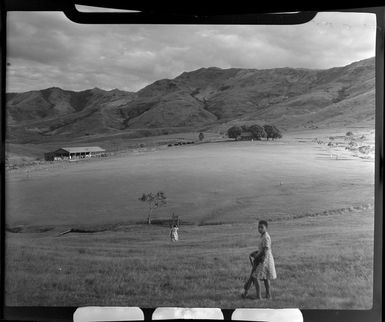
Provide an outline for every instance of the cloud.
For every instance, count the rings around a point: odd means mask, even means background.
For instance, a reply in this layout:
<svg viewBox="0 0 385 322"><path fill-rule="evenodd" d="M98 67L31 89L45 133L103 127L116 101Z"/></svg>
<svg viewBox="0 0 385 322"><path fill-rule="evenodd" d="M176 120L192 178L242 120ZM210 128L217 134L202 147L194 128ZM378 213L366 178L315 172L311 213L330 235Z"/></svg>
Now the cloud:
<svg viewBox="0 0 385 322"><path fill-rule="evenodd" d="M253 68L260 69L280 67L296 67L321 69L345 65L358 60L374 56L375 50L375 16L371 14L345 13L319 13L314 20L304 25L283 26L163 25L84 25L71 22L60 12L9 12L7 19L7 60L10 64L7 69L7 91L17 92L56 86L67 89L80 90L95 87L107 89L116 88L135 91L159 79L175 77L183 72L205 67L215 66L223 68Z"/></svg>

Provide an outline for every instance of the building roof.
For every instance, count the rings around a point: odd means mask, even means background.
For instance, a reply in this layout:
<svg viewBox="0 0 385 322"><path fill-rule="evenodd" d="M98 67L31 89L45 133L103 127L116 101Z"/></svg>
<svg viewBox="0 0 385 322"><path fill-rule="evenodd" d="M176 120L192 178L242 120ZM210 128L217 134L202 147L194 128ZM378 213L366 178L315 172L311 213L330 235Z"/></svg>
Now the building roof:
<svg viewBox="0 0 385 322"><path fill-rule="evenodd" d="M64 147L58 150L64 150L70 153L76 153L93 152L104 152L105 150L99 147L95 146L96 147Z"/></svg>

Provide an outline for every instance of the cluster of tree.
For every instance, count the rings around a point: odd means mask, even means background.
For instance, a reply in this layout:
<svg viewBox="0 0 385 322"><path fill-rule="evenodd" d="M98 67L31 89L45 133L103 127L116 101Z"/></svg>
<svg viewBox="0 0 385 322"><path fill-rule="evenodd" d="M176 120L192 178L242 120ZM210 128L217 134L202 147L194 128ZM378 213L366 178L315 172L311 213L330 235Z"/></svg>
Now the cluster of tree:
<svg viewBox="0 0 385 322"><path fill-rule="evenodd" d="M260 139L265 138L268 140L269 138L273 139L282 138L282 135L278 128L273 125L266 125L262 126L255 124L247 126L248 125L234 126L228 129L227 134L229 138L239 139L241 137L242 133L249 132L253 139L258 140L262 140Z"/></svg>

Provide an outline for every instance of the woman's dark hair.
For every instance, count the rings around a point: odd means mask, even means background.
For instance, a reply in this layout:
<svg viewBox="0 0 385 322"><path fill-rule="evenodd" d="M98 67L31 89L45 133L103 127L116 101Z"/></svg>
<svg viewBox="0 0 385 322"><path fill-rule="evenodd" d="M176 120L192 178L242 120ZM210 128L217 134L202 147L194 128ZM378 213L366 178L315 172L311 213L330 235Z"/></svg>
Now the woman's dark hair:
<svg viewBox="0 0 385 322"><path fill-rule="evenodd" d="M267 221L263 220L260 220L258 223L258 225L263 225L267 228L268 228L268 224Z"/></svg>

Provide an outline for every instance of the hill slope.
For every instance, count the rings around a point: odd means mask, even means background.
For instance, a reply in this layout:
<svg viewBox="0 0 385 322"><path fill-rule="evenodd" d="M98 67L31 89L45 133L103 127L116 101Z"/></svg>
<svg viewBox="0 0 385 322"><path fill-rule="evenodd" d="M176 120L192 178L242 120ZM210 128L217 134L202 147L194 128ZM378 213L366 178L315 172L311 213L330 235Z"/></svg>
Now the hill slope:
<svg viewBox="0 0 385 322"><path fill-rule="evenodd" d="M204 128L208 129L225 130L230 124L249 121L264 123L273 123L284 129L303 127L321 127L346 126L357 123L374 124L374 92L375 74L374 57L345 66L323 70L283 68L261 70L232 68L226 69L211 67L183 73L174 79L159 80L135 93L117 90L107 91L96 88L79 92L68 91L56 88L20 93L11 93L7 94L8 141L16 143L37 143L59 138L76 138L92 134L105 134L144 129L171 129L175 131L189 129L196 130Z"/></svg>

